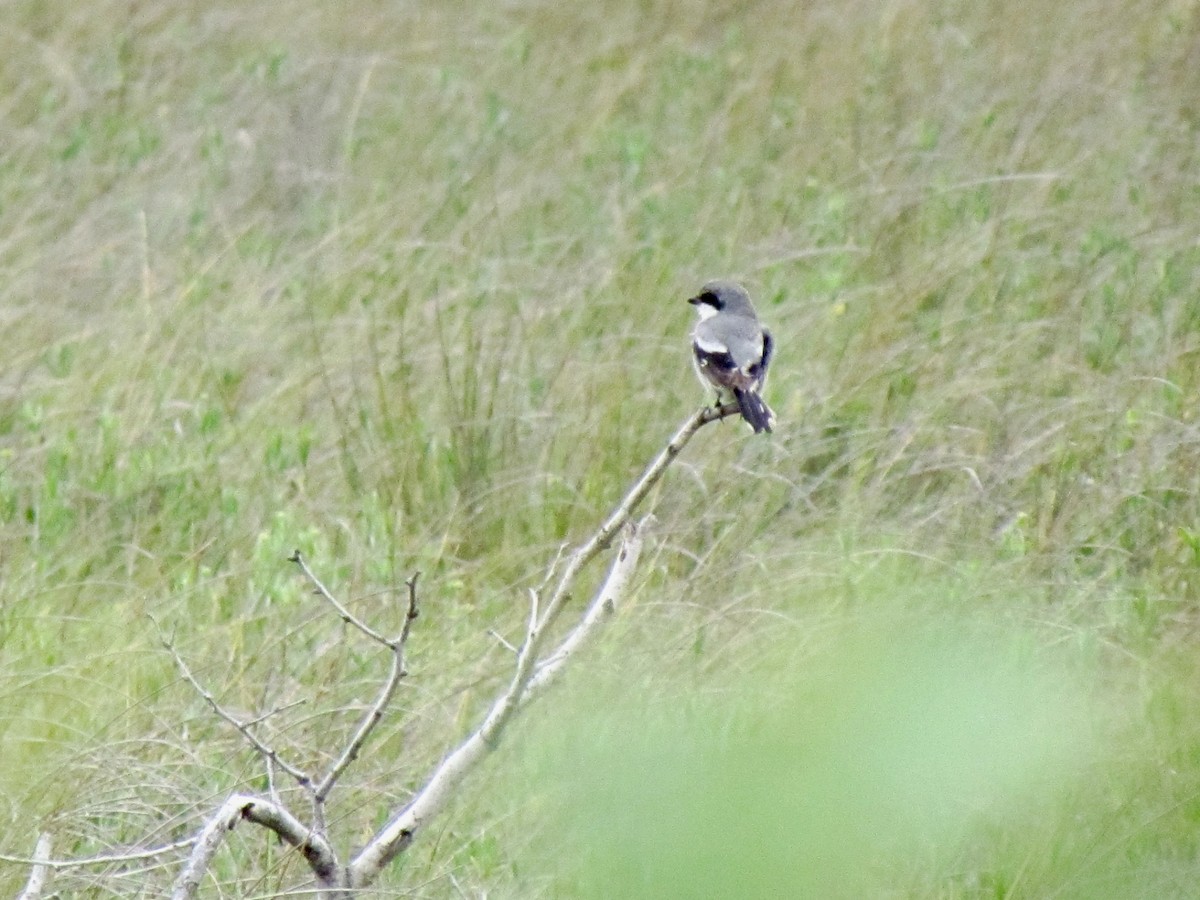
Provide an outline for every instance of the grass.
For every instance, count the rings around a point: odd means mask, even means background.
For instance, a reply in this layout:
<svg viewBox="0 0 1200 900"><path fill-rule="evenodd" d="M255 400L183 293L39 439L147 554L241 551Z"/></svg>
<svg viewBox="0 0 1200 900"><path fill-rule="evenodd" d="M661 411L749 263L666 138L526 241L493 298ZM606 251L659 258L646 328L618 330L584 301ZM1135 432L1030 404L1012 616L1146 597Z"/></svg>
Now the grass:
<svg viewBox="0 0 1200 900"><path fill-rule="evenodd" d="M425 610L411 644L410 680L335 809L342 851L366 838L483 709L510 661L487 631L515 634L546 560L598 519L700 397L685 355L689 292L709 276L744 278L781 348L768 392L782 427L763 441L729 425L705 429L653 500L659 524L635 600L565 686L519 726L461 799L385 878L384 891L434 896L699 895L688 844L728 859L750 894L817 884L822 895L974 897L1190 896L1195 885L1200 776L1195 653L1200 527L1196 408L1200 322L1197 14L1192 5L1071 0L1064 4L709 4L360 4L344 15L312 3L187 5L101 2L12 4L0 59L0 267L0 697L0 849L20 855L49 827L64 858L180 838L233 789L265 790L262 766L179 680L150 614L226 704L253 712L305 700L272 720L266 736L307 767L328 757L387 662L329 618L284 559L296 546L359 613L386 626L406 576L421 569ZM239 830L208 895L273 896L303 884L303 867L256 831ZM696 750L662 788L676 843L655 847L654 811L611 810L605 790L573 783L566 758L638 803L642 766L676 759L681 746ZM162 895L177 869L62 873L63 896ZM740 804L766 806L764 832L690 830ZM849 836L820 864L792 869L824 832ZM600 810L638 842L594 833ZM827 804L814 818L790 805L811 793ZM845 715L888 702L905 718ZM26 871L6 864L0 882L14 893ZM866 744L882 748L867 772L854 759ZM948 700L932 686L963 682Z"/></svg>

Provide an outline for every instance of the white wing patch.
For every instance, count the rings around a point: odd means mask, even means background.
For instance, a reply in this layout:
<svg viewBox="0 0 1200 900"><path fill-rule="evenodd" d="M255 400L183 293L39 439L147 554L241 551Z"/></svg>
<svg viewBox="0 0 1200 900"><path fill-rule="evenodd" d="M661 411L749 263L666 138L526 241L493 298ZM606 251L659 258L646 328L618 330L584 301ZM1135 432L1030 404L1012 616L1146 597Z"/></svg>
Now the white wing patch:
<svg viewBox="0 0 1200 900"><path fill-rule="evenodd" d="M724 343L717 341L707 340L697 335L694 339L695 346L704 353L711 354L721 354L728 353L728 348Z"/></svg>

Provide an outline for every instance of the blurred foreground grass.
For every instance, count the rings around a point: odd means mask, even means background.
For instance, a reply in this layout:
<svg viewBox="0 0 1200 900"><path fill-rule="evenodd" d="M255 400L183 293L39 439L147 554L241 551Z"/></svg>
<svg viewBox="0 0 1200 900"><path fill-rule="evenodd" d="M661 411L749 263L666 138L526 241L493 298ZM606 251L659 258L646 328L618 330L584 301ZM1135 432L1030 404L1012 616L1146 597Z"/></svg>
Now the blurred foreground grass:
<svg viewBox="0 0 1200 900"><path fill-rule="evenodd" d="M11 3L0 43L0 326L0 735L0 849L23 853L46 826L64 857L178 839L235 787L266 790L262 767L179 681L146 614L153 614L224 703L255 714L305 699L266 724L266 737L305 766L317 767L352 725L387 662L329 620L283 559L295 546L359 613L386 626L405 576L422 569L425 601L404 692L336 810L346 843L361 842L477 717L510 661L486 630L516 634L545 560L596 520L701 396L686 362L687 292L715 274L746 279L781 347L769 392L782 426L769 441L730 426L707 428L653 500L660 525L635 603L578 669L624 697L589 727L583 686L551 698L384 884L432 896L596 894L606 871L631 895L696 895L747 868L746 894L793 886L917 896L1191 896L1197 873L1200 743L1195 651L1200 489L1197 461L1200 12L1189 2L734 4L357 4L345 13L315 4ZM635 836L660 821L673 833L665 853L581 832L599 868L553 846L564 830L554 760L524 776L558 720L563 755L592 727L604 739L580 759L633 805L653 765L669 772L649 820L622 806L610 818ZM242 829L214 874L226 895L273 896L302 884L303 868L259 834ZM165 867L61 875L63 894L159 895L175 872ZM764 806L762 840L738 818L725 868L686 851L721 852L714 801ZM786 842L837 845L816 869L790 868ZM613 801L585 784L574 802L594 821ZM11 891L25 872L6 866L0 877Z"/></svg>
<svg viewBox="0 0 1200 900"><path fill-rule="evenodd" d="M1024 840L1015 856L1006 846L980 847L997 833L1015 832L1057 815L1062 799L1072 796L1084 811L1096 798L1080 800L1084 779L1102 770L1112 778L1093 730L1095 695L1086 686L1087 665L1077 649L1039 647L1029 632L962 609L947 578L895 560L877 568L869 582L880 602L876 609L827 613L820 629L788 623L755 655L752 649L727 672L693 683L684 700L674 688L630 695L620 671L586 691L570 717L545 711L532 741L542 760L528 789L533 796L546 781L561 786L546 808L550 818L564 822L572 858L580 860L576 889L584 896L692 897L865 897L901 892L919 896L953 893L1095 896L1096 886L1113 887L1108 860L1087 860L1099 847L1045 849ZM892 576L903 575L909 597L899 597Z"/></svg>

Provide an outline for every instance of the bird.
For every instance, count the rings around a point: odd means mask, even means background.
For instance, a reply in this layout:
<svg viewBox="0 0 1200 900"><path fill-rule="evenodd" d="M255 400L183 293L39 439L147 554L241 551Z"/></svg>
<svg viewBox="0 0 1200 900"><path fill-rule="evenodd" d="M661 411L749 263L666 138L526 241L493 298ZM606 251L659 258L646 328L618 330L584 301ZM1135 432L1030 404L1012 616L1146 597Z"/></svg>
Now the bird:
<svg viewBox="0 0 1200 900"><path fill-rule="evenodd" d="M696 308L699 318L692 333L692 341L695 369L702 382L717 388L719 405L730 396L736 401L741 415L755 433L771 432L775 421L774 413L761 396L774 348L772 336L759 322L749 294L739 283L726 280L715 280L705 283L699 293L687 300Z"/></svg>

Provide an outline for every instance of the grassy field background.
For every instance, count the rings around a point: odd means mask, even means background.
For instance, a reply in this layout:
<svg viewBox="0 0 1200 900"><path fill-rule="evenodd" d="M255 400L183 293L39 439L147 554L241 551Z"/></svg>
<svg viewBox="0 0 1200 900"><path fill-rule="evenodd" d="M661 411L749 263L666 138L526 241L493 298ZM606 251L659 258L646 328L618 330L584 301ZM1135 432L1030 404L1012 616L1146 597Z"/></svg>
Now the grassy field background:
<svg viewBox="0 0 1200 900"><path fill-rule="evenodd" d="M611 896L1194 897L1200 866L1200 424L1200 7L1190 1L709 3L250 3L9 2L0 39L0 786L0 853L26 855L44 828L64 859L185 838L232 790L267 790L262 762L180 680L151 616L222 702L252 715L304 700L269 720L263 734L301 765L317 768L338 750L389 662L312 599L285 556L298 546L338 595L381 628L395 624L403 579L420 569L423 603L402 693L333 808L338 849L362 843L476 720L509 673L510 656L488 631L519 637L527 595L561 542L582 538L703 395L688 368L686 297L711 276L744 279L780 347L768 393L781 425L764 439L729 423L704 429L651 500L657 520L633 600L559 690L530 711L450 809L384 877L379 896L464 897ZM205 896L271 897L305 888L304 864L248 825L220 855ZM178 853L151 864L60 872L61 896L163 896L179 867ZM0 888L14 894L28 870L3 864Z"/></svg>

